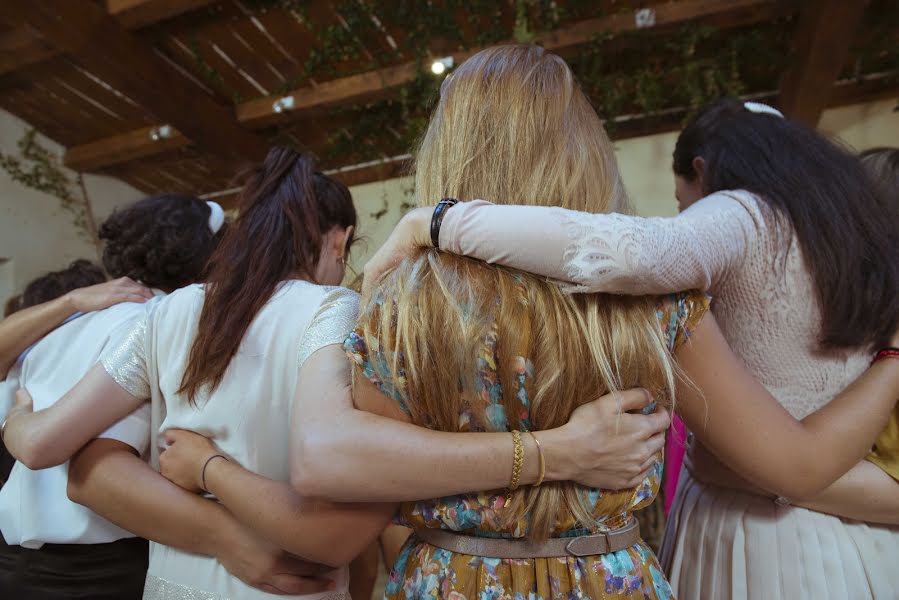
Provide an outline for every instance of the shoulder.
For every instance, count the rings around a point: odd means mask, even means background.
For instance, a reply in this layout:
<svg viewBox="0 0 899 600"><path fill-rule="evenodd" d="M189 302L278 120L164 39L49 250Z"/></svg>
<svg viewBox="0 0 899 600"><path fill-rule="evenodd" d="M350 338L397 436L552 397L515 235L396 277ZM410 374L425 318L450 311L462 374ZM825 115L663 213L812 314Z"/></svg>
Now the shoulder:
<svg viewBox="0 0 899 600"><path fill-rule="evenodd" d="M710 297L706 294L694 291L659 296L657 304L656 312L663 335L670 351L674 352L690 337L709 310L710 306Z"/></svg>
<svg viewBox="0 0 899 600"><path fill-rule="evenodd" d="M300 351L300 365L316 350L326 345L343 343L352 330L356 322L359 304L359 295L351 290L340 287L318 286L315 292L318 296L318 307L314 313L303 336Z"/></svg>

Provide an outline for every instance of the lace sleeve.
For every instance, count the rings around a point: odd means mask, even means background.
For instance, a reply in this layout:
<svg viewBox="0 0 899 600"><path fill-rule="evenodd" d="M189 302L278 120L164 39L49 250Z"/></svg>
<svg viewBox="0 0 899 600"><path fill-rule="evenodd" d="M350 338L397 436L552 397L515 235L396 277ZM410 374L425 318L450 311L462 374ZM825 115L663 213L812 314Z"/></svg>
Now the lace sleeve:
<svg viewBox="0 0 899 600"><path fill-rule="evenodd" d="M354 327L357 317L359 298L356 293L345 288L334 287L327 292L306 331L300 345L298 359L298 367L302 365L309 356L319 349L332 344L342 344Z"/></svg>
<svg viewBox="0 0 899 600"><path fill-rule="evenodd" d="M646 218L615 214L591 214L549 207L518 207L498 206L482 201L461 204L447 212L441 232L441 246L452 252L570 282L569 291L639 294L659 294L690 289L708 290L718 285L740 266L761 226L754 198L745 192L721 192L703 199L675 218Z"/></svg>
<svg viewBox="0 0 899 600"><path fill-rule="evenodd" d="M118 385L135 398L144 399L149 398L151 393L148 376L146 353L146 344L148 320L145 315L136 323L122 342L113 346L101 356L100 362L108 374L115 380Z"/></svg>

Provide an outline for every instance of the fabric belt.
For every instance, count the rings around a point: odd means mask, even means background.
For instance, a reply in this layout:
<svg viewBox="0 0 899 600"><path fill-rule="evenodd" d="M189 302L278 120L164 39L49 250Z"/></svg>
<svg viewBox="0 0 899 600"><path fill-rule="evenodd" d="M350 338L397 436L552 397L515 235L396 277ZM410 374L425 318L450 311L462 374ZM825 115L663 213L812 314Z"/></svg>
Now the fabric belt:
<svg viewBox="0 0 899 600"><path fill-rule="evenodd" d="M483 557L517 559L563 557L575 557L600 555L618 551L634 546L641 541L639 525L636 519L631 518L628 524L620 528L601 533L571 538L553 538L540 542L531 541L524 539L507 539L478 537L456 533L439 529L415 529L415 535L422 541L442 549L466 555Z"/></svg>

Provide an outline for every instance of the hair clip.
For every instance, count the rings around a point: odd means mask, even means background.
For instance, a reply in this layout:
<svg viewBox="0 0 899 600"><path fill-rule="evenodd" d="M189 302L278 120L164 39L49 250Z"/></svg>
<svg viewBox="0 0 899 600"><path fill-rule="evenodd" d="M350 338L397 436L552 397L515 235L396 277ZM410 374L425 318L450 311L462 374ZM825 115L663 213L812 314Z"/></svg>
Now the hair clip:
<svg viewBox="0 0 899 600"><path fill-rule="evenodd" d="M767 114L779 117L780 118L785 118L783 114L778 110L766 104L762 103L748 101L743 103L744 108L752 113L761 114Z"/></svg>
<svg viewBox="0 0 899 600"><path fill-rule="evenodd" d="M207 201L206 203L209 207L211 211L208 221L208 226L213 234L217 234L225 223L225 214L223 208L217 203L213 201Z"/></svg>

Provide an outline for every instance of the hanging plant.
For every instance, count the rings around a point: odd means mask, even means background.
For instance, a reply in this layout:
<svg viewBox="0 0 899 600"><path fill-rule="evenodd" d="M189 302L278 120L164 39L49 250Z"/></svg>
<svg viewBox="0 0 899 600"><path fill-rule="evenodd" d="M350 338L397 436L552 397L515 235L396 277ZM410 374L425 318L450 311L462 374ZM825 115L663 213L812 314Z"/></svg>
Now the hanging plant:
<svg viewBox="0 0 899 600"><path fill-rule="evenodd" d="M80 172L74 181L65 173L58 157L38 142L36 136L36 130L32 128L26 131L17 144L21 156L0 153L0 167L15 181L27 187L50 195L58 199L62 208L72 214L75 226L79 236L99 247L99 241L86 189ZM73 192L76 185L80 188L80 194Z"/></svg>

